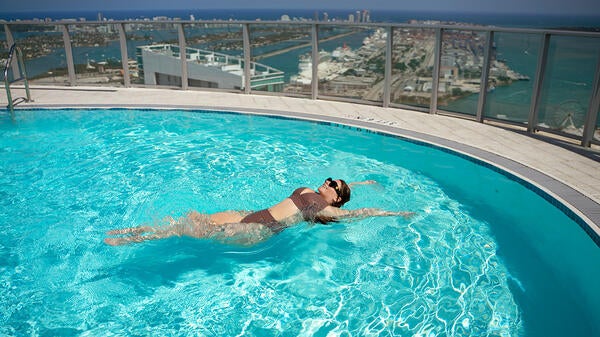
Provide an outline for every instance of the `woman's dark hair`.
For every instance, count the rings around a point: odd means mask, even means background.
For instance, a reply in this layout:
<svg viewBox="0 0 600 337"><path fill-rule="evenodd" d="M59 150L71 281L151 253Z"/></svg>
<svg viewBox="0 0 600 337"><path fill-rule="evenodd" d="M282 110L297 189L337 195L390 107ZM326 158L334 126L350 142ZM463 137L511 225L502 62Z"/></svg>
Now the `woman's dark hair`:
<svg viewBox="0 0 600 337"><path fill-rule="evenodd" d="M341 200L337 202L332 203L332 206L336 207L340 207L350 200L351 195L351 191L350 188L345 181L340 179L341 183L339 187L338 194Z"/></svg>
<svg viewBox="0 0 600 337"><path fill-rule="evenodd" d="M336 207L340 207L350 200L351 192L350 188L345 181L340 179L341 184L339 184L338 191L338 195L341 200L337 202L332 203L331 207L332 206ZM327 216L316 216L314 220L315 223L326 224L333 222L337 222L337 219L335 217Z"/></svg>

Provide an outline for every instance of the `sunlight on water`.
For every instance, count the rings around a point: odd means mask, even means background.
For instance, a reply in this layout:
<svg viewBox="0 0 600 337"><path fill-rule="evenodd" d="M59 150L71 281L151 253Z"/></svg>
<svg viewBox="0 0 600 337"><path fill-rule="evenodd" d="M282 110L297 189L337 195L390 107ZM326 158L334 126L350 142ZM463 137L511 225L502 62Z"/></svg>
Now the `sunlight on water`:
<svg viewBox="0 0 600 337"><path fill-rule="evenodd" d="M399 164L406 161L425 165L423 154L433 149L355 130L301 122L227 114L117 110L101 111L20 111L14 124L4 117L0 125L0 153L3 158L0 173L0 298L0 335L248 335L331 336L364 335L440 336L525 336L528 314L519 302L528 290L526 276L511 270L501 255L495 225L472 210L472 201L457 200L452 185L435 180L428 173ZM188 211L213 212L231 209L256 210L275 203L300 186L316 187L329 176L355 181L375 178L380 184L355 187L347 208L373 207L417 212L415 218L374 218L324 225L299 224L254 247L242 247L189 238L175 238L116 248L103 245L106 230L146 224L160 224L164 216L182 216ZM426 165L454 165L449 162ZM489 170L497 181L501 176Z"/></svg>

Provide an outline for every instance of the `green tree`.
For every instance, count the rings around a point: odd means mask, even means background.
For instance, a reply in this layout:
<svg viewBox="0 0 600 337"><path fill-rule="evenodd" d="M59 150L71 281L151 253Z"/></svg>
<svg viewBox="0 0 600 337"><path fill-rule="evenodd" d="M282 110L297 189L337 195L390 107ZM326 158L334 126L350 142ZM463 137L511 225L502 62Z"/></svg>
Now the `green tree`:
<svg viewBox="0 0 600 337"><path fill-rule="evenodd" d="M453 88L451 92L452 96L461 96L463 93L463 91L459 88Z"/></svg>
<svg viewBox="0 0 600 337"><path fill-rule="evenodd" d="M407 70L407 67L405 63L403 62L398 62L394 64L394 69L397 69L403 72Z"/></svg>
<svg viewBox="0 0 600 337"><path fill-rule="evenodd" d="M417 69L420 65L421 63L422 62L416 59L411 59L409 62L409 66L413 71Z"/></svg>

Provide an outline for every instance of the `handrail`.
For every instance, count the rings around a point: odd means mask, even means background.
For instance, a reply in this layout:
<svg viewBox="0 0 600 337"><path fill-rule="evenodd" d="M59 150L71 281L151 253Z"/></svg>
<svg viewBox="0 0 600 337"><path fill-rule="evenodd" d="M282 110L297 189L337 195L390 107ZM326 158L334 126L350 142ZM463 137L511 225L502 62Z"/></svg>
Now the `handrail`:
<svg viewBox="0 0 600 337"><path fill-rule="evenodd" d="M14 113L14 105L18 104L24 101L28 102L32 101L29 88L25 67L23 60L22 53L21 49L14 42L9 51L9 55L6 64L4 68L4 80L6 91L8 103L7 108L11 111L11 117ZM10 84L17 82L23 80L25 88L26 94L26 98L20 97L13 99L11 93ZM17 59L19 63L19 69L20 77L15 79L11 81L8 80L8 68L12 65L14 52L16 51Z"/></svg>

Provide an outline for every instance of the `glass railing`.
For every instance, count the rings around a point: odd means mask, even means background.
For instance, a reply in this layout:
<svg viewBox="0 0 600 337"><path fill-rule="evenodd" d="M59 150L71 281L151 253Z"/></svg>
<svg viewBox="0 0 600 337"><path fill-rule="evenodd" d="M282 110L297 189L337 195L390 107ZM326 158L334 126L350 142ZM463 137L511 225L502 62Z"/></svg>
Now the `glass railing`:
<svg viewBox="0 0 600 337"><path fill-rule="evenodd" d="M128 64L127 68L132 85L151 85L171 87L181 87L181 67L172 66L173 63L179 62L174 56L168 57L161 57L150 53L144 55L144 46L170 45L179 46L179 36L177 26L173 23L141 22L135 22L124 26L127 43ZM161 71L156 74L149 72L145 75L143 60L145 56L149 68L153 65L160 66L165 71Z"/></svg>
<svg viewBox="0 0 600 337"><path fill-rule="evenodd" d="M328 96L347 99L381 103L383 98L386 40L386 31L377 27L370 27L350 25L340 26L325 24L327 25L319 25L318 40L318 65L317 69L319 96Z"/></svg>
<svg viewBox="0 0 600 337"><path fill-rule="evenodd" d="M392 107L408 108L431 113L449 113L480 121L490 120L518 125L532 132L543 130L576 139L583 145L600 144L599 125L600 32L525 29L424 23L406 24L389 24L305 21L225 21L135 20L91 22L80 21L28 22L4 22L0 33L5 53L16 42L23 51L31 85L63 85L176 87L185 89L230 91L244 93L265 93L321 99L341 100Z"/></svg>
<svg viewBox="0 0 600 337"><path fill-rule="evenodd" d="M277 71L281 72L282 77L275 81L276 85L266 85L252 88L253 91L258 91L276 93L280 92L291 95L311 96L311 77L307 77L306 68L310 66L310 53L312 48L311 33L311 26L306 24L302 25L291 25L282 23L280 24L255 24L249 25L249 35L251 60L261 68L268 66Z"/></svg>
<svg viewBox="0 0 600 337"><path fill-rule="evenodd" d="M2 65L5 66L9 55L10 46L5 33L5 28L2 24L2 27L0 27L0 60L2 60ZM14 73L10 72L7 74L9 82L13 80L13 74ZM4 70L4 67L1 69Z"/></svg>
<svg viewBox="0 0 600 337"><path fill-rule="evenodd" d="M133 24L133 27L125 27L126 35L131 36L134 40L135 63L133 66L133 72L129 75L134 84L167 87L182 87L182 70L179 51L180 46L179 41L179 32L176 23L145 22ZM128 60L131 52L128 46Z"/></svg>
<svg viewBox="0 0 600 337"><path fill-rule="evenodd" d="M535 67L540 51L540 38L535 34L526 34L498 32L494 36L495 52L491 55L490 76L484 115L487 117L525 125L528 121L533 89L533 79L536 71Z"/></svg>
<svg viewBox="0 0 600 337"><path fill-rule="evenodd" d="M5 27L7 52L10 44L15 43L22 49L23 53L24 61L28 76L33 84L53 84L60 85L68 83L68 73L66 67L67 63L66 59L63 39L63 35L59 26L55 25L25 25L9 27L10 31Z"/></svg>
<svg viewBox="0 0 600 337"><path fill-rule="evenodd" d="M112 24L103 24L94 26L79 24L68 25L69 36L71 43L73 60L75 67L75 76L77 84L83 85L100 86L123 86L123 66L121 61L118 28Z"/></svg>
<svg viewBox="0 0 600 337"><path fill-rule="evenodd" d="M223 89L235 91L240 91L244 86L244 71L243 30L241 24L196 24L192 23L179 26L184 31L187 63L187 88L202 88ZM205 71L207 67L220 70L211 72Z"/></svg>
<svg viewBox="0 0 600 337"><path fill-rule="evenodd" d="M597 126L593 127L593 141L598 142L600 142L600 125L595 125ZM596 115L596 119L597 121L600 120L600 110L598 110L598 112Z"/></svg>
<svg viewBox="0 0 600 337"><path fill-rule="evenodd" d="M402 104L414 107L429 108L431 102L433 83L433 72L435 57L436 33L434 29L401 27L393 30L391 69L390 98L391 103L395 103Z"/></svg>
<svg viewBox="0 0 600 337"><path fill-rule="evenodd" d="M594 72L600 51L600 40L586 37L558 36L550 40L547 63L542 88L538 121L538 126L579 136L583 135L583 130L590 101L592 97L593 83L595 76Z"/></svg>
<svg viewBox="0 0 600 337"><path fill-rule="evenodd" d="M453 29L445 29L442 35L442 49L440 59L438 93L438 109L475 116L477 111L484 57L486 38L484 32ZM412 60L416 66L420 66L421 60L417 58Z"/></svg>

